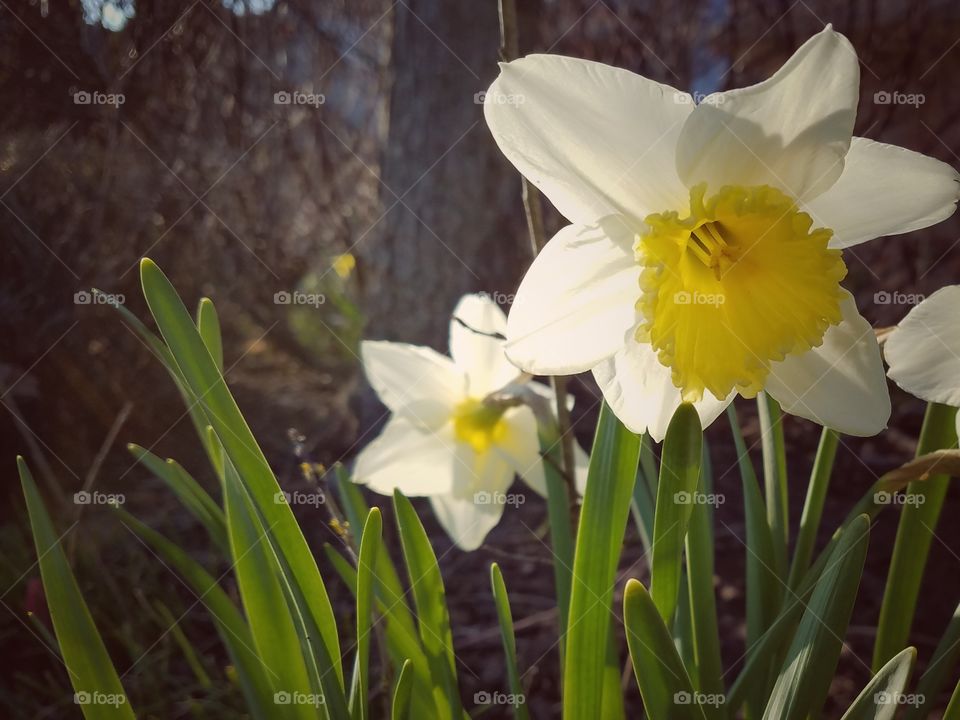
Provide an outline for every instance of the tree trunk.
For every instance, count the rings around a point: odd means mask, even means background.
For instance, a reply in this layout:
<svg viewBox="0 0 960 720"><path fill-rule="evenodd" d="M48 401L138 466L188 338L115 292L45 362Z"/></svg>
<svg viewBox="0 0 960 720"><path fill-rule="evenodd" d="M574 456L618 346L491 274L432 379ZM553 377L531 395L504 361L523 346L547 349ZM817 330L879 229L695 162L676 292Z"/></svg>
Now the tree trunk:
<svg viewBox="0 0 960 720"><path fill-rule="evenodd" d="M460 295L483 290L506 305L530 259L523 221L519 179L498 150L486 126L477 94L485 90L497 73L499 30L496 2L463 3L434 0L408 0L395 8L389 126L382 164L381 200L385 215L359 246L368 338L396 340L446 349L448 317Z"/></svg>

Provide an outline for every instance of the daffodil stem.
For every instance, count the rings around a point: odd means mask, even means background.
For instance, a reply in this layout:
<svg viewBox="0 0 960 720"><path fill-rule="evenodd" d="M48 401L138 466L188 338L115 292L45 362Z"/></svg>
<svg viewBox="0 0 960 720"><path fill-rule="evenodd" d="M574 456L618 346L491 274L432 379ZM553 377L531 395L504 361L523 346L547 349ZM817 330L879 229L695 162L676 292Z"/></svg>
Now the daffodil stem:
<svg viewBox="0 0 960 720"><path fill-rule="evenodd" d="M792 589L796 589L808 568L815 544L839 442L839 434L828 428L823 428L818 449L811 474L802 514L791 566L788 585Z"/></svg>
<svg viewBox="0 0 960 720"><path fill-rule="evenodd" d="M917 600L932 540L946 494L949 478L945 475L934 475L920 482L913 482L908 487L896 537L879 618L872 667L880 668L906 645L915 613ZM944 405L930 403L927 408L916 451L917 457L938 449L956 447L955 409Z"/></svg>
<svg viewBox="0 0 960 720"><path fill-rule="evenodd" d="M726 408L740 470L745 523L746 603L746 646L751 649L755 648L777 616L779 580L773 568L773 542L756 473L743 437L735 406L733 402ZM758 677L749 683L745 692L746 716L752 720L762 716L769 690L772 688L771 669L757 673Z"/></svg>
<svg viewBox="0 0 960 720"><path fill-rule="evenodd" d="M550 461L551 457L557 458L558 454L555 441L548 444L544 443L544 471L547 488L547 499L551 546L554 559L555 592L559 618L560 656L561 678L563 673L565 641L568 623L574 549L572 526L569 515L570 501L563 473Z"/></svg>
<svg viewBox="0 0 960 720"><path fill-rule="evenodd" d="M538 254L545 244L546 240L542 215L542 206L540 202L540 192L527 179L521 176L522 194L531 246L534 256Z"/></svg>
<svg viewBox="0 0 960 720"><path fill-rule="evenodd" d="M765 495L768 521L772 535L775 565L778 575L784 580L787 575L787 549L789 545L789 504L785 445L781 410L777 401L764 392L757 395L758 414L760 423Z"/></svg>
<svg viewBox="0 0 960 720"><path fill-rule="evenodd" d="M577 493L575 479L575 466L573 454L573 445L575 437L571 426L569 408L567 402L567 378L553 376L550 381L554 391L556 406L556 414L562 458L563 477L566 482L569 503L570 522L576 525L576 503Z"/></svg>
<svg viewBox="0 0 960 720"><path fill-rule="evenodd" d="M690 635L694 661L695 686L702 692L720 696L724 690L716 600L714 585L715 554L714 543L714 508L706 503L694 504L685 541L686 575L688 587L687 610L690 620ZM711 497L714 491L709 449L704 437L702 448L702 459L700 467L699 492L705 497ZM709 720L717 720L725 716L719 707L707 705L704 712Z"/></svg>
<svg viewBox="0 0 960 720"><path fill-rule="evenodd" d="M567 631L563 683L563 717L567 720L602 717L604 688L607 672L612 603L618 565L639 461L640 438L625 428L616 418L612 410L604 402L598 422L577 536L572 575L578 580L571 588L568 633Z"/></svg>
<svg viewBox="0 0 960 720"><path fill-rule="evenodd" d="M561 676L564 662L564 638L566 633L571 591L574 548L573 533L574 524L571 520L571 500L568 491L569 487L563 465L562 449L556 416L550 402L524 384L493 393L485 398L484 403L501 411L524 404L531 409L537 421L539 445L546 487L548 512L555 579L555 589L559 620Z"/></svg>
<svg viewBox="0 0 960 720"><path fill-rule="evenodd" d="M637 480L634 487L631 508L644 551L645 556L652 553L652 536L654 524L655 502L657 493L658 471L652 449L649 436L645 434L641 436L640 463Z"/></svg>
<svg viewBox="0 0 960 720"><path fill-rule="evenodd" d="M517 18L515 0L500 0L499 4L500 34L501 38L500 51L500 57L505 63L517 58L519 52L519 47L517 27Z"/></svg>
<svg viewBox="0 0 960 720"><path fill-rule="evenodd" d="M349 556L355 567L359 564L358 554L360 537L354 533L363 528L352 528L346 515L339 507L331 491L325 492L324 503L331 520L335 521L338 527L344 530L347 534L341 537L343 547ZM338 462L333 469L336 480L339 485L352 482L345 468ZM333 484L327 483L329 489Z"/></svg>

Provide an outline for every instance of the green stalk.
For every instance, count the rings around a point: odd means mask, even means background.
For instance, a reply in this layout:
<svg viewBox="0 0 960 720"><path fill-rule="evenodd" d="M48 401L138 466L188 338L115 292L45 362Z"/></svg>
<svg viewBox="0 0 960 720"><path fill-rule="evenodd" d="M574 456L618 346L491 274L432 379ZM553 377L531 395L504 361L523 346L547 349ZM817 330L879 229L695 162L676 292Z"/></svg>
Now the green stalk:
<svg viewBox="0 0 960 720"><path fill-rule="evenodd" d="M552 443L552 449L544 448L546 453L543 465L547 489L547 502L551 541L559 626L559 637L560 677L563 677L565 653L565 640L568 624L574 550L573 535L570 512L571 505L566 481L557 463L562 461L562 453L556 443Z"/></svg>
<svg viewBox="0 0 960 720"><path fill-rule="evenodd" d="M911 483L906 490L908 501L902 510L880 613L873 659L874 673L907 644L930 546L947 491L948 476L936 475L924 481ZM931 402L927 408L917 447L917 456L958 445L955 426L956 409Z"/></svg>
<svg viewBox="0 0 960 720"><path fill-rule="evenodd" d="M781 579L786 578L787 558L787 549L789 545L789 506L786 457L781 410L777 401L764 392L757 396L758 413L760 422L767 516L773 540L775 567Z"/></svg>
<svg viewBox="0 0 960 720"><path fill-rule="evenodd" d="M716 602L713 580L714 572L713 516L714 508L710 503L705 501L713 492L708 450L704 444L699 487L701 500L694 504L686 539L686 566L689 591L690 613L695 667L687 667L696 689L705 694L721 696L724 691ZM725 714L722 705L708 706L703 709L708 718L723 718Z"/></svg>
<svg viewBox="0 0 960 720"><path fill-rule="evenodd" d="M671 629L677 650L685 666L691 673L691 680L697 688L697 678L693 675L696 668L696 659L693 635L692 601L688 575L685 571L681 576L677 608Z"/></svg>
<svg viewBox="0 0 960 720"><path fill-rule="evenodd" d="M513 713L515 720L530 720L530 715L525 700L521 678L518 667L516 644L513 622L507 591L499 566L494 562L491 566L491 582L501 634L501 638L504 648L507 673L510 691L515 699Z"/></svg>
<svg viewBox="0 0 960 720"><path fill-rule="evenodd" d="M591 457L576 543L573 577L577 579L571 589L569 625L566 641L566 658L576 660L567 662L564 669L563 717L567 720L593 720L602 706L613 591L639 458L640 439L621 425L605 403L601 410Z"/></svg>
<svg viewBox="0 0 960 720"><path fill-rule="evenodd" d="M112 698L112 703L82 704L80 708L86 720L134 720L135 716L122 684L73 574L62 546L62 535L54 526L41 498L39 491L24 459L18 455L17 464L28 514L45 596L63 663L77 697L98 695Z"/></svg>
<svg viewBox="0 0 960 720"><path fill-rule="evenodd" d="M640 468L648 486L651 496L655 498L657 493L659 471L650 436L645 433L641 438L640 461Z"/></svg>
<svg viewBox="0 0 960 720"><path fill-rule="evenodd" d="M839 434L828 428L823 428L808 487L789 576L788 586L795 590L809 565L815 544L839 442Z"/></svg>
<svg viewBox="0 0 960 720"><path fill-rule="evenodd" d="M651 596L668 628L673 626L675 613L678 605L684 545L693 507L693 500L700 482L700 468L702 457L702 431L699 418L692 405L685 403L680 405L670 422L664 442L657 497L653 544L654 550L651 562Z"/></svg>
<svg viewBox="0 0 960 720"><path fill-rule="evenodd" d="M782 586L774 571L773 542L756 473L743 438L734 403L726 408L737 454L740 471L746 530L746 645L748 653L752 653L770 625L776 618L782 592ZM745 694L746 718L760 718L772 684L772 677L762 677L751 683ZM771 675L773 671L769 669L766 675Z"/></svg>
<svg viewBox="0 0 960 720"><path fill-rule="evenodd" d="M600 710L599 717L609 720L625 720L625 711L623 699L622 677L623 669L619 658L618 647L614 627L612 623L608 628L608 634L606 660L604 670L602 704Z"/></svg>
<svg viewBox="0 0 960 720"><path fill-rule="evenodd" d="M646 473L640 468L633 492L633 499L631 505L631 510L645 554L649 555L652 549L652 537L655 509L655 496L651 494L649 482L646 478Z"/></svg>

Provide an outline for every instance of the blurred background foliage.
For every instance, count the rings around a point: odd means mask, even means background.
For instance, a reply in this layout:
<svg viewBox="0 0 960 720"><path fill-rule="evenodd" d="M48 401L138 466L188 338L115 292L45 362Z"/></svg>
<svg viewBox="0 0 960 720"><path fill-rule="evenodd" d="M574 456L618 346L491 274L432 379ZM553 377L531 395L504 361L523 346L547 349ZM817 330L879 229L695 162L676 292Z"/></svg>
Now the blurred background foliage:
<svg viewBox="0 0 960 720"><path fill-rule="evenodd" d="M80 513L69 499L83 484L125 493L135 513L180 539L196 531L123 448L131 440L198 470L204 463L178 396L158 363L109 307L75 303L75 293L93 286L122 295L129 310L146 317L134 264L144 254L156 258L186 298L213 297L224 327L227 377L281 479L300 483L299 463L348 461L383 421L383 409L363 387L356 355L361 336L445 346L448 312L464 292L485 291L506 305L530 259L517 177L490 139L476 97L497 73L498 23L495 1L433 0L109 0L0 2L0 229L3 251L0 267L0 447L4 460L0 656L17 669L0 683L0 703L8 717L61 717L75 708L42 703L39 697L68 700L66 677L43 644L44 629L12 458L21 451L61 498L61 527L76 536L75 561L91 606L105 611L115 652L129 658L136 705L157 717L190 717L189 695L203 698L208 716L231 717L236 704L211 629L164 569L100 512ZM521 51L562 53L611 63L698 93L755 83L777 68L801 42L829 21L850 38L861 59L861 99L856 134L909 147L960 166L960 99L955 80L960 61L960 5L948 0L519 0ZM538 716L551 716L557 695L546 548L529 540L545 513L533 502L495 532L493 547L470 556L441 552L444 572L456 574L449 591L458 651L478 662L464 680L465 692L502 686L501 670L481 661L499 642L491 603L486 603L486 565L492 557L509 573L521 648ZM960 279L957 217L932 229L847 250L848 287L877 327L895 323L909 308L883 297L929 292ZM877 439L845 443L837 464L851 489L836 488L837 515L883 470L911 454L922 406L897 392L892 430ZM736 659L742 613L742 547L718 540L722 626L730 634L729 661ZM212 693L184 654L157 603L163 603L191 637L209 638L210 654L199 661L214 678ZM588 446L598 395L588 377L573 383L584 444ZM876 541L863 594L880 596L889 541ZM953 609L933 592L922 597L921 616L937 629ZM817 438L811 425L790 418L787 441L812 453ZM956 555L935 544L929 576L959 570ZM724 427L710 431L719 471L733 463ZM314 540L332 540L322 513L304 519ZM737 503L727 503L721 517L732 534L743 527ZM116 106L77 102L83 92L124 97ZM315 104L278 104L276 93L311 94ZM323 301L285 305L276 295L295 291ZM923 103L888 103L882 92L921 95ZM848 692L863 682L863 670L850 662ZM960 547L957 530L942 527L941 537ZM550 231L563 224L552 208L546 208ZM868 602L861 616L873 623L877 606ZM748 439L756 439L756 424L746 411ZM718 474L737 498L735 477ZM892 520L877 536L892 538Z"/></svg>

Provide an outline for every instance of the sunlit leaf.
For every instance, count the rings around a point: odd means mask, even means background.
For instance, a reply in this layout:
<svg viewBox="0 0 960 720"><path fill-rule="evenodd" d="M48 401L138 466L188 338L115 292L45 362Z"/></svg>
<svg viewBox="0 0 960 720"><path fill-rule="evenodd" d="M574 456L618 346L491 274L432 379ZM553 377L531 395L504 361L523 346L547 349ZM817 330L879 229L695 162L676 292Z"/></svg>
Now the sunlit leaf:
<svg viewBox="0 0 960 720"><path fill-rule="evenodd" d="M564 717L568 720L592 719L603 705L603 692L608 656L613 588L617 564L619 560L639 458L640 438L623 427L605 402L601 410L591 457L576 543L566 656L577 660L566 664L564 670Z"/></svg>
<svg viewBox="0 0 960 720"><path fill-rule="evenodd" d="M694 505L693 499L699 485L702 444L702 431L698 414L691 404L684 403L676 411L668 427L663 446L654 525L653 550L651 573L651 595L667 626L672 625L677 605L682 571L683 549L688 526Z"/></svg>
<svg viewBox="0 0 960 720"><path fill-rule="evenodd" d="M627 583L624 593L624 622L630 654L636 679L640 689L647 715L652 720L704 720L701 699L707 700L696 695L687 671L676 650L672 637L650 595L639 581L631 579ZM712 698L719 704L723 698Z"/></svg>

